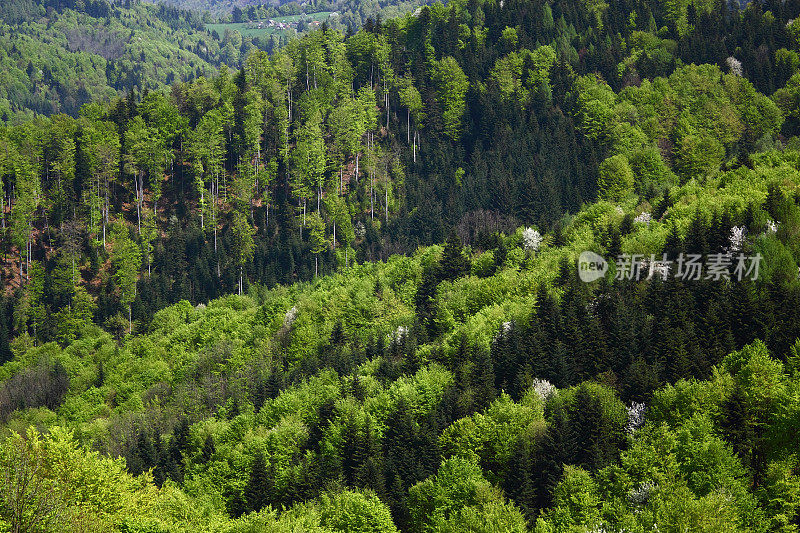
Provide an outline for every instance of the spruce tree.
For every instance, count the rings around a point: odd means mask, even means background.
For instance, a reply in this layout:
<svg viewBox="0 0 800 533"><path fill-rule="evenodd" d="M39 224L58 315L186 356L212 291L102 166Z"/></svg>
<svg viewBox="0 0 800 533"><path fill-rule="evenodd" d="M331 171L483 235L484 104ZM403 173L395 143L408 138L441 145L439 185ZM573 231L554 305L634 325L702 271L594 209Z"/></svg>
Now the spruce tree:
<svg viewBox="0 0 800 533"><path fill-rule="evenodd" d="M259 450L256 454L251 465L249 478L244 493L244 497L247 504L248 510L256 512L269 505L273 496L273 482L271 477L268 472L265 457L263 451Z"/></svg>
<svg viewBox="0 0 800 533"><path fill-rule="evenodd" d="M465 256L463 246L455 232L451 232L444 248L440 262L441 268L441 280L454 280L469 273L470 267L469 259Z"/></svg>
<svg viewBox="0 0 800 533"><path fill-rule="evenodd" d="M212 458L216 451L214 440L212 435L208 435L205 440L203 446L201 453L203 463L209 462Z"/></svg>

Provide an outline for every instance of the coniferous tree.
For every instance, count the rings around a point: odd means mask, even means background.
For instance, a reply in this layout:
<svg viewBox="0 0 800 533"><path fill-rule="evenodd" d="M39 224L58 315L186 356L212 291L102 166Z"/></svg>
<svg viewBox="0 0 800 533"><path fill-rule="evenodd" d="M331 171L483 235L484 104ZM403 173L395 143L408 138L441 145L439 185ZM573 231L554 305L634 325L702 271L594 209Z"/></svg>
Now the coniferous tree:
<svg viewBox="0 0 800 533"><path fill-rule="evenodd" d="M442 280L454 280L469 273L470 267L469 259L465 256L462 243L454 231L448 238L447 242L444 248L440 262L441 267L440 270Z"/></svg>
<svg viewBox="0 0 800 533"><path fill-rule="evenodd" d="M263 451L259 450L256 454L251 465L248 481L244 492L244 496L247 506L250 511L259 511L271 503L274 497L273 492L273 479L268 470L265 457Z"/></svg>

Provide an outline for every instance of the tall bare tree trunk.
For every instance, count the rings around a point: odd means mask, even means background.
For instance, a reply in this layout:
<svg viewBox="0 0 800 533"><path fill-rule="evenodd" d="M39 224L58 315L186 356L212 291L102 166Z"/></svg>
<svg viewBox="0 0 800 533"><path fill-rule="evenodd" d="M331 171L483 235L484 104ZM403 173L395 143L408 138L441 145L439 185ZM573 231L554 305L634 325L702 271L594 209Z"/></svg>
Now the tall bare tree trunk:
<svg viewBox="0 0 800 533"><path fill-rule="evenodd" d="M137 173L135 180L136 205L137 209L137 222L138 234L141 235L141 218L142 184L142 180L141 175Z"/></svg>

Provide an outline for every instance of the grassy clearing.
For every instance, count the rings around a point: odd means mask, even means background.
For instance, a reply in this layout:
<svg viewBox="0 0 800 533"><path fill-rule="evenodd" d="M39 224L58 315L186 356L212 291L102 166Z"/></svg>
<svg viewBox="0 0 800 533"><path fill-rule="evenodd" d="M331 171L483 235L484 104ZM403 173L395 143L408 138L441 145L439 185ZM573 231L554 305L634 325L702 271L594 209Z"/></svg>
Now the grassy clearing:
<svg viewBox="0 0 800 533"><path fill-rule="evenodd" d="M216 31L220 36L224 35L225 29L236 30L243 36L250 37L264 35L269 35L288 31L273 27L266 27L268 21L264 21L266 26L262 28L247 27L253 24L252 22L242 23L218 23L205 25L208 32ZM272 18L275 22L287 24L295 24L305 16L310 21L317 21L322 22L328 19L332 12L327 11L301 15L293 15L281 16Z"/></svg>

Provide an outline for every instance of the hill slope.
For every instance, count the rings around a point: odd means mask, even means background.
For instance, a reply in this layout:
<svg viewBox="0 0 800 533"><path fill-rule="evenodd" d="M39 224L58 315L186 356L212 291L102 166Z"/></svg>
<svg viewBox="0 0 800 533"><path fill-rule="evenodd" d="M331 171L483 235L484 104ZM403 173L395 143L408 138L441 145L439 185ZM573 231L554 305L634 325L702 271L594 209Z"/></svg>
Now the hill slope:
<svg viewBox="0 0 800 533"><path fill-rule="evenodd" d="M223 59L220 53L220 43L203 31L203 26L198 17L173 9L138 6L126 9L102 1L76 6L78 10L42 2L7 2L0 11L0 65L3 75L0 91L0 107L6 120L14 112L34 112L48 115L58 113L76 115L83 104L111 99L128 91L161 88L174 82L215 73Z"/></svg>
<svg viewBox="0 0 800 533"><path fill-rule="evenodd" d="M741 12L714 3L646 2L631 6L591 3L490 1L441 3L346 36L329 29L314 31L271 55L253 51L241 70L82 107L80 115L16 121L0 130L0 209L5 297L0 301L0 486L0 529L22 530L32 521L52 531L366 531L793 530L798 526L800 466L796 451L800 357L800 170L797 2L753 4ZM603 279L581 281L603 266Z"/></svg>
<svg viewBox="0 0 800 533"><path fill-rule="evenodd" d="M303 525L344 532L367 520L375 531L418 530L431 524L461 529L475 523L505 531L548 530L587 524L612 528L633 523L644 529L665 529L677 521L723 528L765 530L796 518L796 494L784 485L795 480L796 461L784 436L797 424L798 318L800 290L793 253L800 208L791 196L800 184L798 152L760 154L754 170L740 170L671 190L669 207L657 219L641 216L643 207L631 199L620 204L601 202L585 207L557 237L534 238L528 230L500 238L496 247L480 254L465 252L457 241L419 251L414 257L358 265L308 283L232 296L194 307L186 301L157 313L149 331L118 342L88 321L75 323L77 338L62 348L52 342L35 348L27 335L14 341L15 359L0 368L0 414L7 428L22 431L30 424L49 429L51 435L21 445L13 436L1 445L0 475L14 472L14 459L31 458L64 470L62 478L36 474L38 483L75 485L86 475L98 476L89 488L56 503L64 511L52 519L63 531L75 528L86 515L108 530L235 531ZM579 251L637 253L663 249L669 252L714 254L735 247L748 255L763 254L763 268L758 278L677 280L615 278L613 265L604 282L579 282L573 262ZM81 445L124 457L126 462L103 462ZM746 239L735 240L729 225L746 229ZM110 493L116 505L95 498ZM757 424L761 437L747 436Z"/></svg>

